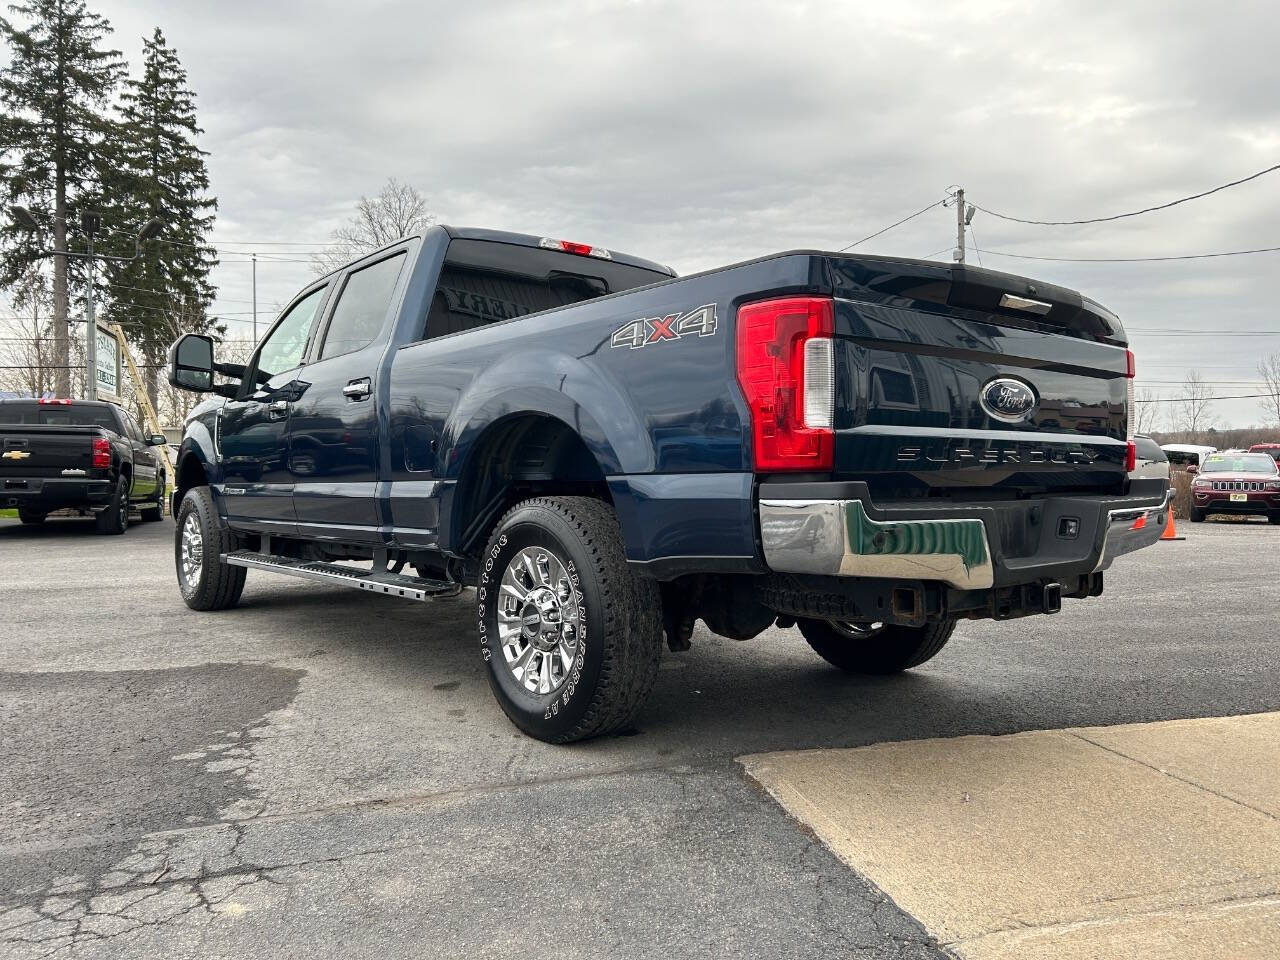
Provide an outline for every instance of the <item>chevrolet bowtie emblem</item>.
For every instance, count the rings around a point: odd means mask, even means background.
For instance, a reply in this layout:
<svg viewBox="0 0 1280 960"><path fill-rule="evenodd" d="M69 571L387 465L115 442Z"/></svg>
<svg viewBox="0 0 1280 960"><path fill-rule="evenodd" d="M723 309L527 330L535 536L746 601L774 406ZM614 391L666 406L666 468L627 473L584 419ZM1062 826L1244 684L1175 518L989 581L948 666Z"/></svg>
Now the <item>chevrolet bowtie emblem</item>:
<svg viewBox="0 0 1280 960"><path fill-rule="evenodd" d="M8 450L2 455L3 459L14 460L22 460L30 457L31 455L28 451L16 450Z"/></svg>

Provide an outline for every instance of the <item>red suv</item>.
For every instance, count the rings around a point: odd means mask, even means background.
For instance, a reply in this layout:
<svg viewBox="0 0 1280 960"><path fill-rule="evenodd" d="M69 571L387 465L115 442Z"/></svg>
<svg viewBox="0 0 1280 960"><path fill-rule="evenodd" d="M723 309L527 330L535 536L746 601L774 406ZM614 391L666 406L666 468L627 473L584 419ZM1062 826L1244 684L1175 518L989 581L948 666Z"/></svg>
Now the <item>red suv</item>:
<svg viewBox="0 0 1280 960"><path fill-rule="evenodd" d="M1249 452L1254 453L1265 453L1269 455L1280 464L1280 443L1267 442L1255 444L1249 448Z"/></svg>
<svg viewBox="0 0 1280 960"><path fill-rule="evenodd" d="M1204 458L1192 485L1193 501L1190 512L1191 522L1201 522L1210 514L1266 515L1272 524L1280 524L1280 464L1267 453L1216 453Z"/></svg>

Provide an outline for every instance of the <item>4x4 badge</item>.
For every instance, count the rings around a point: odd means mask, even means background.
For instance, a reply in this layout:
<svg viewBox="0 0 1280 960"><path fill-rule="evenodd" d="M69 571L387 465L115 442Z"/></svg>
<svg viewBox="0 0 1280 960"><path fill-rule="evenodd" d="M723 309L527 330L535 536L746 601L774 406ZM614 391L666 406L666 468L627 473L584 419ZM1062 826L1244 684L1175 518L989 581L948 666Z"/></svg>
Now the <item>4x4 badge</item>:
<svg viewBox="0 0 1280 960"><path fill-rule="evenodd" d="M626 347L634 349L690 335L701 337L715 335L717 328L716 304L706 304L682 314L677 313L658 318L641 318L627 322L612 333L610 344L611 348Z"/></svg>

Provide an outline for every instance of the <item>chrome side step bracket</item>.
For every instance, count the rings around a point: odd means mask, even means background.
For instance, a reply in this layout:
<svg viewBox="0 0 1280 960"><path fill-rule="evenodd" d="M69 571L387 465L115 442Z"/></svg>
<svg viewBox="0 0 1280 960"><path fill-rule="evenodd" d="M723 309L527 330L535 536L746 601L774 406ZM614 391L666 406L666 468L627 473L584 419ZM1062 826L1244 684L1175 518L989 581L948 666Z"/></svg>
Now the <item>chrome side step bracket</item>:
<svg viewBox="0 0 1280 960"><path fill-rule="evenodd" d="M436 597L457 595L461 589L461 584L430 579L356 569L336 563L300 560L249 551L236 551L220 555L222 562L236 566L369 591L416 601L426 601Z"/></svg>

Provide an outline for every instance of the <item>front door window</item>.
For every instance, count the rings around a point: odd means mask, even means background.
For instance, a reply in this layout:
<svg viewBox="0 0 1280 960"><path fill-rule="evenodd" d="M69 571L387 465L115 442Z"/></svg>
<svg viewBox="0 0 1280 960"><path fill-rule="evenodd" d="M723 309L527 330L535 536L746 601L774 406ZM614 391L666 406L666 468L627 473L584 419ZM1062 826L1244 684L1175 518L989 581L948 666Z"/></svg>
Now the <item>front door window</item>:
<svg viewBox="0 0 1280 960"><path fill-rule="evenodd" d="M294 305L261 345L256 366L256 383L261 384L280 374L300 366L310 330L322 300L324 291L323 286L309 294Z"/></svg>

